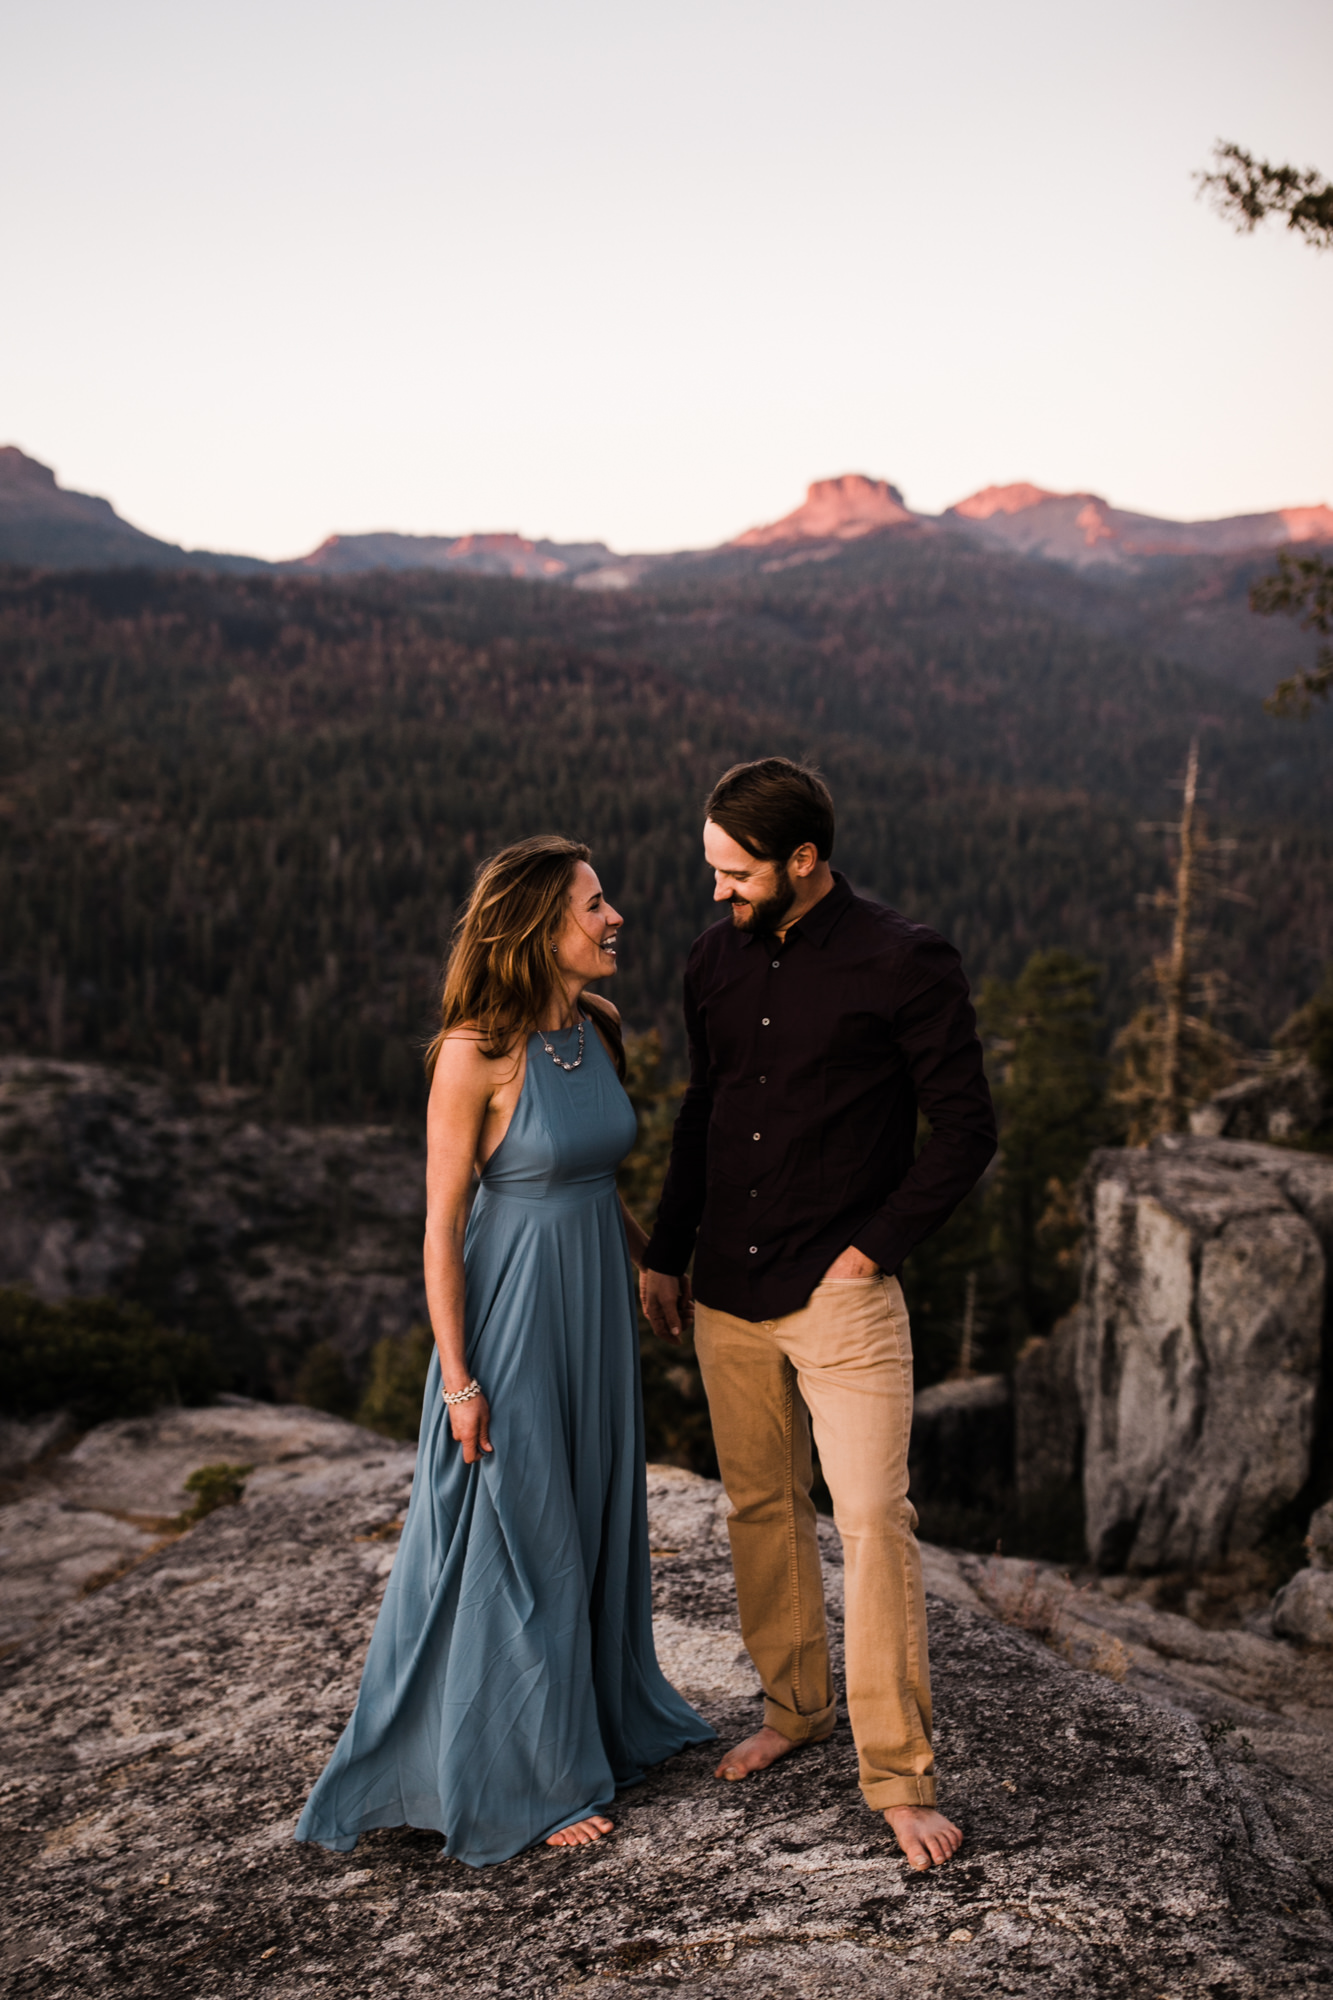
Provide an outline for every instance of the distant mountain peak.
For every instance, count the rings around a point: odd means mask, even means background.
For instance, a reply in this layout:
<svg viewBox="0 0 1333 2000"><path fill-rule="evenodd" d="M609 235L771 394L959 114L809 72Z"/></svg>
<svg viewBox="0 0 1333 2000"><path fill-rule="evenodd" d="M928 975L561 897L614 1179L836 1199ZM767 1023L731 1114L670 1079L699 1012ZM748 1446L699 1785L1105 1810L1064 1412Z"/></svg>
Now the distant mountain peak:
<svg viewBox="0 0 1333 2000"><path fill-rule="evenodd" d="M185 550L142 531L121 517L107 499L62 487L53 470L14 445L0 446L0 562L45 569L146 567L160 569L187 567L216 570L253 571L269 567L257 558Z"/></svg>
<svg viewBox="0 0 1333 2000"><path fill-rule="evenodd" d="M901 491L888 482L855 472L811 483L804 504L774 523L753 528L736 537L729 546L738 548L761 547L779 542L818 539L851 540L918 519L906 506Z"/></svg>
<svg viewBox="0 0 1333 2000"><path fill-rule="evenodd" d="M1284 525L1289 541L1333 541L1333 508L1321 503L1311 506L1280 509L1280 518Z"/></svg>
<svg viewBox="0 0 1333 2000"><path fill-rule="evenodd" d="M1134 570L1153 557L1235 556L1297 541L1333 541L1333 510L1323 504L1205 521L1181 521L1155 517L1112 506L1101 496L1086 492L1058 493L1024 482L984 489L947 509L943 519L1018 553L1081 568L1093 566Z"/></svg>
<svg viewBox="0 0 1333 2000"><path fill-rule="evenodd" d="M989 486L950 507L947 512L969 519L984 520L996 514L1011 515L1025 510L1047 500L1067 497L1024 481L1001 486Z"/></svg>
<svg viewBox="0 0 1333 2000"><path fill-rule="evenodd" d="M49 494L58 490L55 473L51 468L32 458L15 445L0 446L0 491L7 495L17 492L42 493Z"/></svg>
<svg viewBox="0 0 1333 2000"><path fill-rule="evenodd" d="M137 561L174 560L181 551L148 535L120 517L106 499L62 488L53 470L14 445L0 446L0 560L54 567L117 565Z"/></svg>

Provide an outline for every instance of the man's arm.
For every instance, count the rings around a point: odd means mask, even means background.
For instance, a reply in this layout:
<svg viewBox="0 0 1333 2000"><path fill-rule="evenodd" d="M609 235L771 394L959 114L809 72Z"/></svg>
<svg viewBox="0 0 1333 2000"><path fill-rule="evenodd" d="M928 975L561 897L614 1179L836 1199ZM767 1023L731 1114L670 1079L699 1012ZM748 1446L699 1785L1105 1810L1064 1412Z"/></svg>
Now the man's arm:
<svg viewBox="0 0 1333 2000"><path fill-rule="evenodd" d="M932 1127L929 1140L907 1176L856 1235L854 1247L888 1273L896 1272L914 1247L941 1226L978 1181L997 1149L997 1129L969 990L957 952L942 938L929 936L914 946L904 971L911 983L908 998L896 1009L890 1029L908 1063L919 1107Z"/></svg>
<svg viewBox="0 0 1333 2000"><path fill-rule="evenodd" d="M697 1003L693 963L685 975L684 1006L690 1061L690 1077L673 1130L671 1155L653 1230L643 1254L640 1293L644 1311L655 1331L664 1338L678 1340L693 1311L688 1278L683 1275L692 1255L705 1200L708 1129L712 1103L708 1055Z"/></svg>

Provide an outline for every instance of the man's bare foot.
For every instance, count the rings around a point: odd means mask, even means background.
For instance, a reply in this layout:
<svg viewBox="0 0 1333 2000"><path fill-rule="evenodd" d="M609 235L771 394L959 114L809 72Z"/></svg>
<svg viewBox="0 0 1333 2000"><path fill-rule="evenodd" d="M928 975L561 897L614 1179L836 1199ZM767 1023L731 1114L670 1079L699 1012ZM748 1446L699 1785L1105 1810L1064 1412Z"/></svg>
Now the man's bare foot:
<svg viewBox="0 0 1333 2000"><path fill-rule="evenodd" d="M546 1844L554 1847L573 1846L592 1843L612 1833L614 1829L614 1822L602 1816L594 1815L565 1828L548 1837Z"/></svg>
<svg viewBox="0 0 1333 2000"><path fill-rule="evenodd" d="M928 1870L932 1863L943 1864L955 1854L963 1840L962 1832L935 1809L921 1806L905 1805L886 1809L885 1816L911 1866L918 1871Z"/></svg>
<svg viewBox="0 0 1333 2000"><path fill-rule="evenodd" d="M733 1781L741 1779L756 1771L767 1768L798 1746L773 1728L765 1725L758 1732L739 1743L726 1753L715 1772L715 1776Z"/></svg>

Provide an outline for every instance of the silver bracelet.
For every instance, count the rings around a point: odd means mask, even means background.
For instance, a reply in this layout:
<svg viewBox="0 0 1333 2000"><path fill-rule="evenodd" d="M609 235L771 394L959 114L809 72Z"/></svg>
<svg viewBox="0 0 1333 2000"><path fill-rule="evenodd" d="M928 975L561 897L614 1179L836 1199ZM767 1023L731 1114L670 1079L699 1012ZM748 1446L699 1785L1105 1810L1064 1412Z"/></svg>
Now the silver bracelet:
<svg viewBox="0 0 1333 2000"><path fill-rule="evenodd" d="M474 1377L463 1390L448 1393L441 1387L442 1399L446 1406L451 1407L465 1403L475 1399L482 1393L479 1383Z"/></svg>

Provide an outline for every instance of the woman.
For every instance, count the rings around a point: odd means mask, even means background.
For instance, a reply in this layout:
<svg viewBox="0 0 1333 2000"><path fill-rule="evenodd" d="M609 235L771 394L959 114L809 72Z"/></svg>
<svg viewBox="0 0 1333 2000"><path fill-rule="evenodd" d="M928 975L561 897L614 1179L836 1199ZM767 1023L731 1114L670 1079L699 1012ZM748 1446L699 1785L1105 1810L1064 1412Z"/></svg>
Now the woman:
<svg viewBox="0 0 1333 2000"><path fill-rule="evenodd" d="M613 1830L602 1809L649 1766L714 1734L660 1674L653 1646L636 1315L630 1266L647 1239L615 1195L615 1167L636 1139L636 1119L618 1078L624 1059L617 1010L585 989L614 972L621 919L605 900L585 846L552 835L512 845L483 865L456 934L445 978L441 1028L430 1048L425 1276L436 1347L427 1378L417 1473L400 1545L366 1661L357 1708L303 1812L295 1837L347 1851L366 1828L408 1824L443 1832L448 1855L475 1865L505 1860L534 1843L581 1845ZM467 1216L475 1165L481 1187Z"/></svg>

